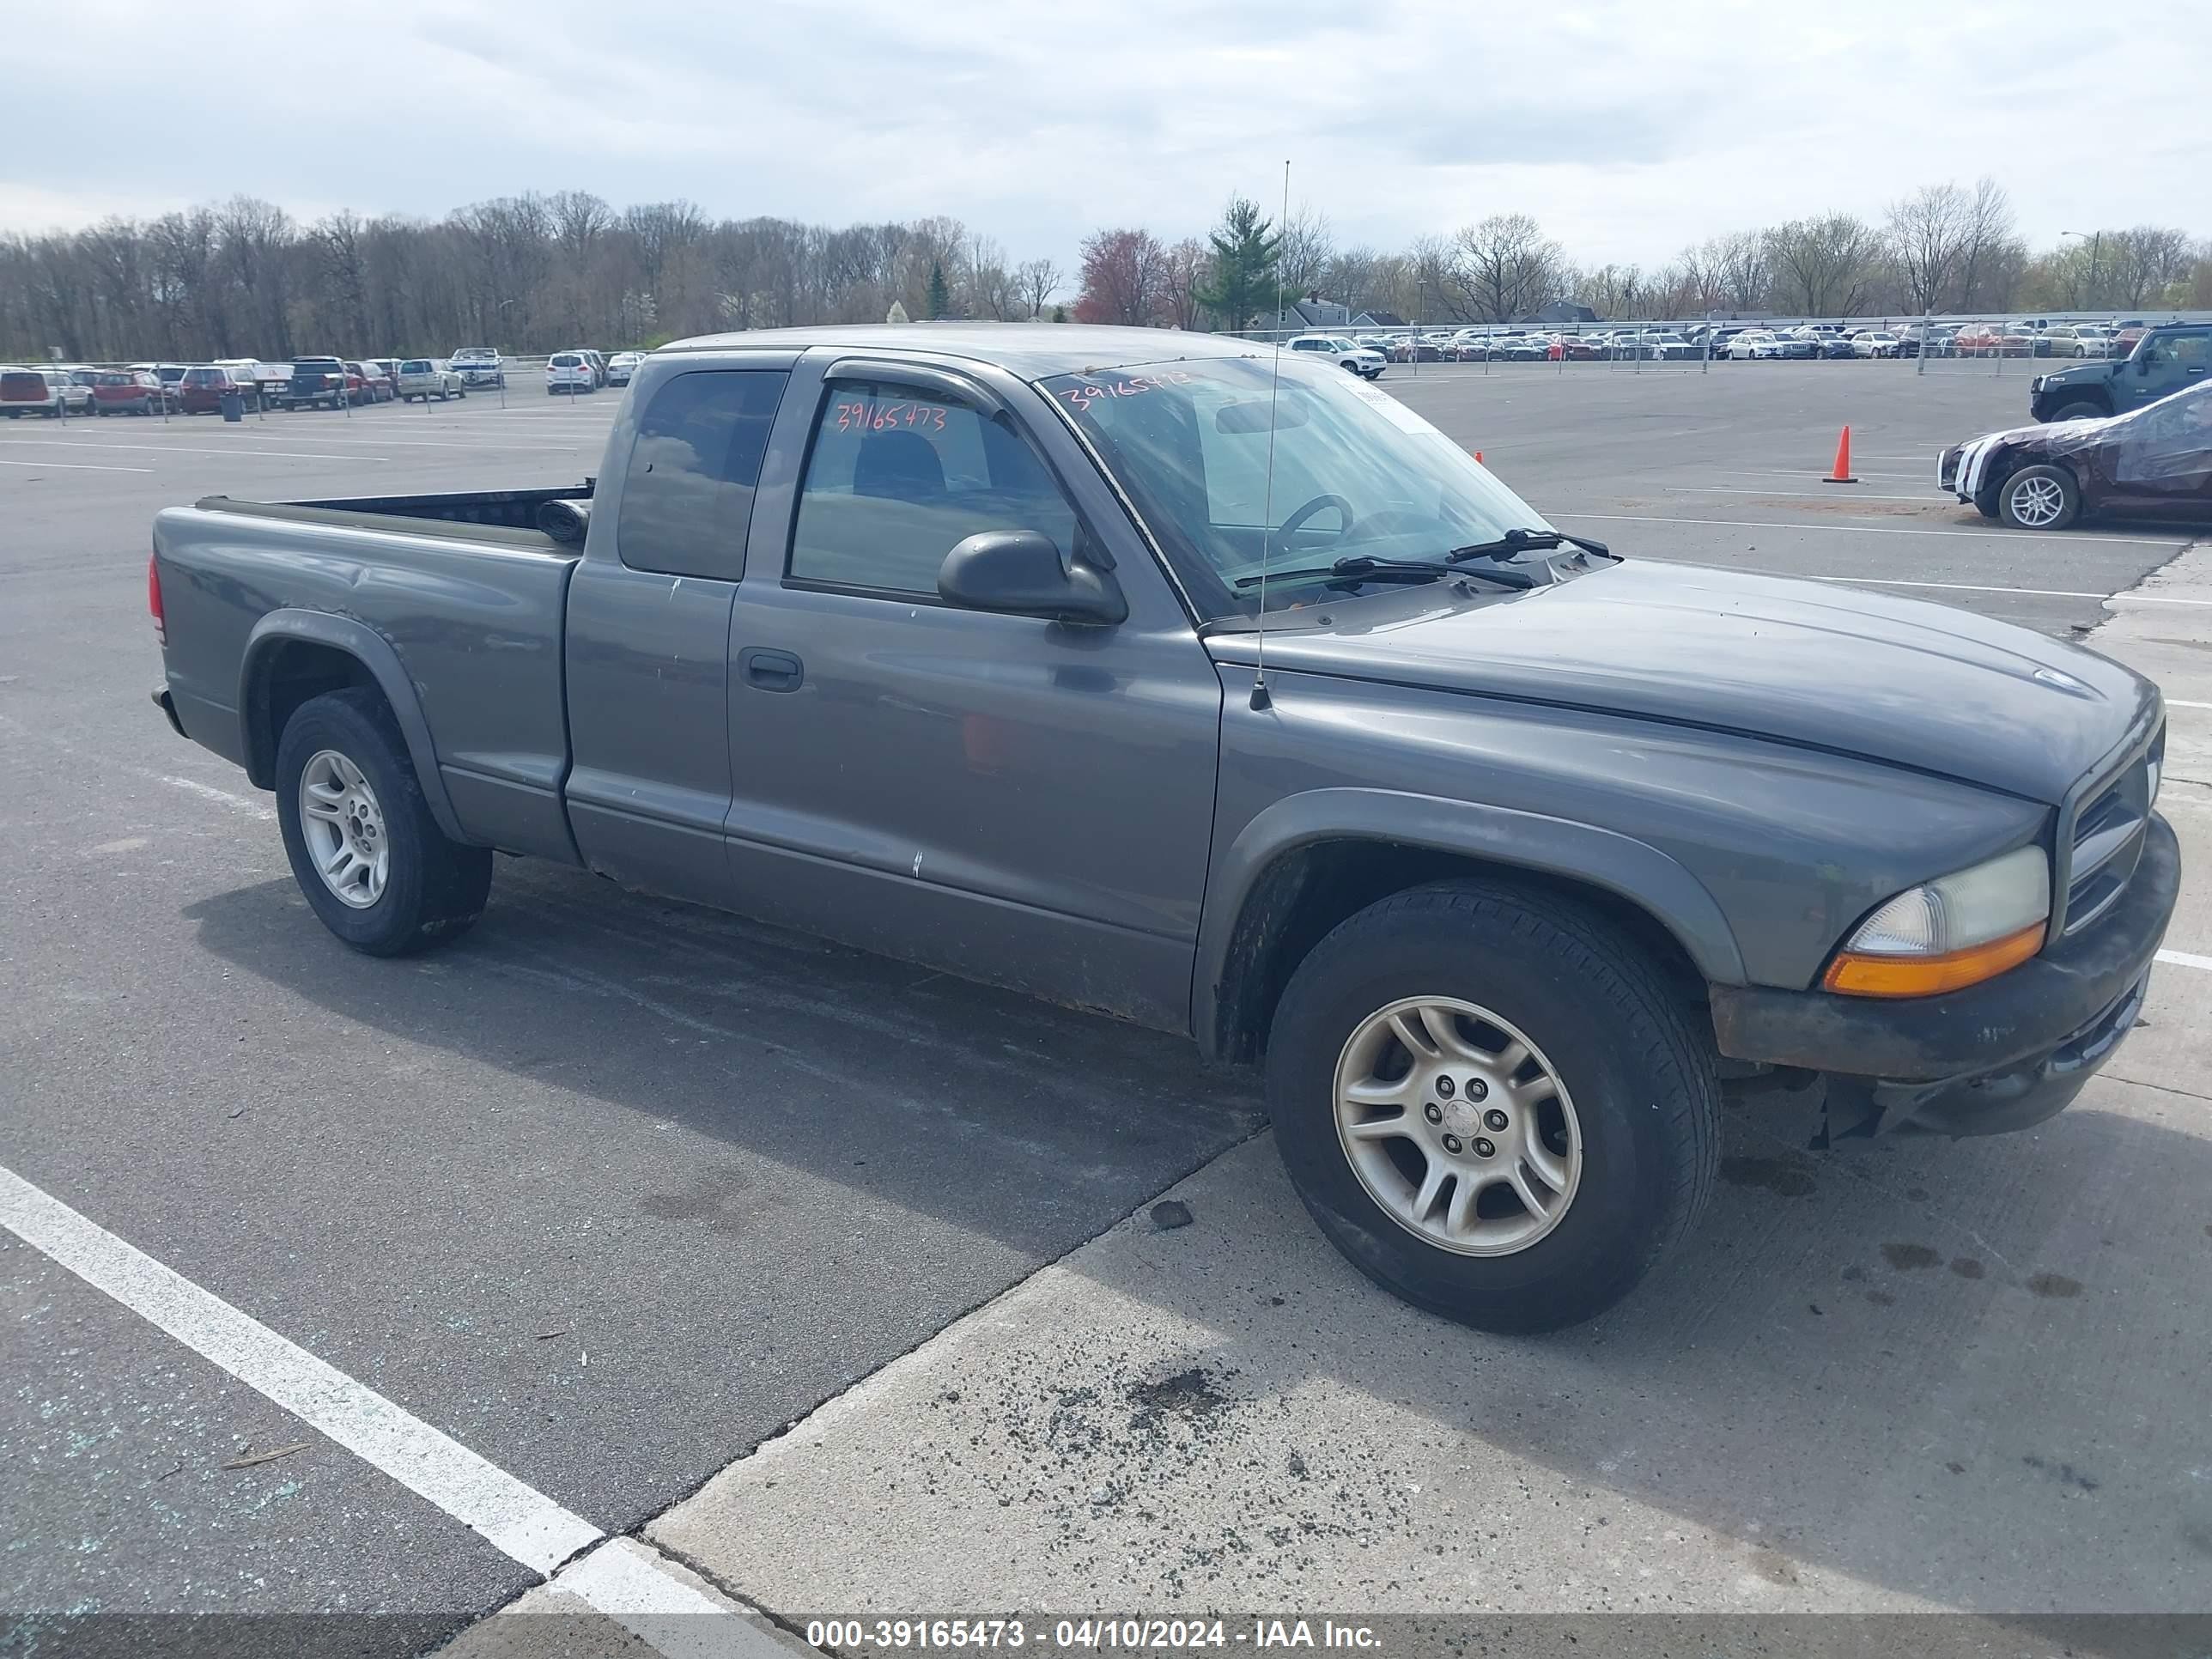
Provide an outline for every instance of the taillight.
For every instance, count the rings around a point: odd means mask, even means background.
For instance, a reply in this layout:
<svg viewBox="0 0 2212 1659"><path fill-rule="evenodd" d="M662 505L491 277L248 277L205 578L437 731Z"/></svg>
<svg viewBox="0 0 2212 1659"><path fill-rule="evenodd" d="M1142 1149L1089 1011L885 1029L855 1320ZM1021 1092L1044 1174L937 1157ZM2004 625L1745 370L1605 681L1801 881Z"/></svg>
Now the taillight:
<svg viewBox="0 0 2212 1659"><path fill-rule="evenodd" d="M149 554L148 570L148 604L158 643L166 647L166 624L157 554Z"/></svg>

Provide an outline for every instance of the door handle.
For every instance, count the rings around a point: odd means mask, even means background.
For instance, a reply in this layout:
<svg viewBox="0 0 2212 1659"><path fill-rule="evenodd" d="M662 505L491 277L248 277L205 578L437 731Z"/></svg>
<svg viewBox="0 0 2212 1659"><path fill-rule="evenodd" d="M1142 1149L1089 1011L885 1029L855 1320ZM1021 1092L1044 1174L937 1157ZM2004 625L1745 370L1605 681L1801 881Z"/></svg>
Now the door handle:
<svg viewBox="0 0 2212 1659"><path fill-rule="evenodd" d="M793 691L799 689L803 678L803 665L799 656L784 651L758 647L748 647L740 653L740 669L747 683L760 689L775 691Z"/></svg>

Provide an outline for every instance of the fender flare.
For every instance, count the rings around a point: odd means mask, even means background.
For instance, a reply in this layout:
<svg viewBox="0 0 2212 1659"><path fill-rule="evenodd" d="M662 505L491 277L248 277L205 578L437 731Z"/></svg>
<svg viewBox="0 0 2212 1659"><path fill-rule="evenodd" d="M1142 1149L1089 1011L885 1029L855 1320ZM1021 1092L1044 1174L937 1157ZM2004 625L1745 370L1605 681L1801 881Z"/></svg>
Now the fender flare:
<svg viewBox="0 0 2212 1659"><path fill-rule="evenodd" d="M1266 872L1284 854L1321 842L1350 840L1451 853L1601 888L1635 905L1668 930L1709 983L1741 985L1747 978L1732 927L1714 896L1689 870L1665 853L1622 833L1577 822L1491 805L1388 790L1346 787L1309 791L1276 801L1249 821L1216 862L1200 928L1192 999L1192 1029L1208 1056L1219 1058L1230 1047L1224 995L1244 914Z"/></svg>
<svg viewBox="0 0 2212 1659"><path fill-rule="evenodd" d="M258 713L266 707L265 668L277 646L301 641L340 651L362 664L382 692L400 728L419 786L438 827L450 840L469 842L452 805L439 766L430 730L414 685L391 641L359 619L303 609L280 609L264 615L250 632L243 654L238 701L249 778L258 787L272 788L277 734L271 732L265 744L256 741Z"/></svg>

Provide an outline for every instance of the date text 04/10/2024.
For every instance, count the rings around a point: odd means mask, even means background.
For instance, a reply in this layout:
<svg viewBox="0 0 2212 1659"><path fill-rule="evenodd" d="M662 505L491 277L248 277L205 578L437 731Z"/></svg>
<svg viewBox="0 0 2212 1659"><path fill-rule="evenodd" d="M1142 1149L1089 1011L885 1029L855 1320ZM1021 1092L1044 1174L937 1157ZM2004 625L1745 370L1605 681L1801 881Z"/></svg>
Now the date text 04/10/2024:
<svg viewBox="0 0 2212 1659"><path fill-rule="evenodd" d="M1168 1651L1231 1648L1373 1650L1381 1645L1370 1626L1297 1618L1255 1618L1241 1629L1221 1619L1169 1619L1094 1616L1036 1623L1004 1616L969 1618L809 1620L805 1628L808 1644L840 1650L885 1650L1046 1648L1081 1651Z"/></svg>

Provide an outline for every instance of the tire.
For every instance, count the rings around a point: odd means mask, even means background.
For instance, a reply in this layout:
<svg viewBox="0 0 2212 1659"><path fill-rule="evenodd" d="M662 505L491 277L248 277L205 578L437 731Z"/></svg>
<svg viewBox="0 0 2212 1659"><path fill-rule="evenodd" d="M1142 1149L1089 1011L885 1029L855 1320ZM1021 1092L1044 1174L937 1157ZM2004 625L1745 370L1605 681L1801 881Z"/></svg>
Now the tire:
<svg viewBox="0 0 2212 1659"><path fill-rule="evenodd" d="M1997 507L2002 521L2017 529L2036 531L2065 529L2075 520L2079 512L2079 489L2072 473L2063 466L2033 464L2008 476L1998 491Z"/></svg>
<svg viewBox="0 0 2212 1659"><path fill-rule="evenodd" d="M473 923L484 908L492 873L492 852L447 840L428 810L395 720L380 694L370 688L352 688L313 697L295 711L285 726L276 756L276 786L282 836L297 882L312 910L337 937L357 951L380 957L411 953L455 937ZM356 905L339 896L317 867L302 808L303 774L331 756L338 757L364 784L374 828L365 839L345 838L346 848L380 847L386 863L380 887Z"/></svg>
<svg viewBox="0 0 2212 1659"><path fill-rule="evenodd" d="M2057 410L2051 417L2052 422L2081 419L2100 419L2107 417L2108 410L2095 404L2086 400L2079 400Z"/></svg>
<svg viewBox="0 0 2212 1659"><path fill-rule="evenodd" d="M1379 901L1341 924L1314 948L1294 973L1273 1018L1266 1092L1280 1152L1303 1201L1330 1242L1372 1280L1416 1305L1486 1331L1527 1333L1556 1329L1590 1317L1625 1296L1691 1225L1710 1197L1717 1174L1719 1094L1712 1053L1643 952L1594 913L1505 882L1469 878L1421 887ZM1405 1107L1405 1138L1349 1139L1339 1126L1339 1068L1362 1067L1379 1018L1409 999L1448 1000L1499 1021L1487 1035L1524 1039L1553 1097L1483 1091L1446 1077L1419 1090L1440 1097ZM1461 1249L1437 1242L1378 1200L1372 1181L1402 1184L1407 1204L1419 1172L1437 1163L1453 1172L1431 1200L1431 1218L1449 1214L1464 1182L1473 1195L1472 1226L1506 1230ZM1541 1118L1554 1173L1570 1170L1548 1220L1499 1185L1509 1165L1525 1180L1539 1166L1509 1144ZM1471 1046L1485 1028L1458 1024L1458 1042ZM1486 1219L1492 1193L1511 1211ZM1525 1098L1527 1114L1504 1112ZM1529 1088L1527 1063L1515 1075Z"/></svg>
<svg viewBox="0 0 2212 1659"><path fill-rule="evenodd" d="M467 394L465 387L455 389L453 396L464 401Z"/></svg>

